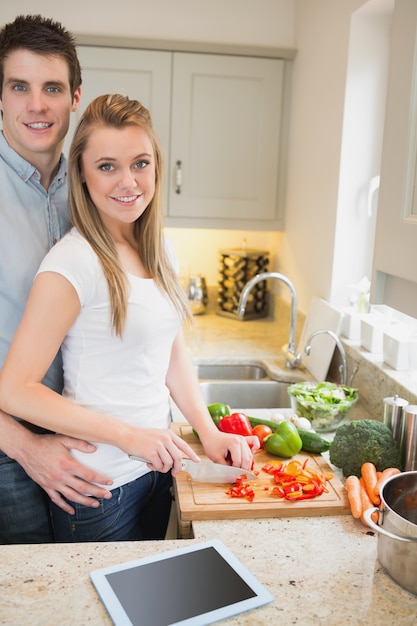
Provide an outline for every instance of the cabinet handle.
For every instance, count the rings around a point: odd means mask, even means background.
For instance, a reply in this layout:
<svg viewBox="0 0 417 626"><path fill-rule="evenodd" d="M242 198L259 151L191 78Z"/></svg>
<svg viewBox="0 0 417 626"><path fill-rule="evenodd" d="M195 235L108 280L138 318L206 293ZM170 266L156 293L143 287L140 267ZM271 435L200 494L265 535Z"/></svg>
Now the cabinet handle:
<svg viewBox="0 0 417 626"><path fill-rule="evenodd" d="M180 160L176 161L176 188L175 190L177 194L181 194L182 178L182 163Z"/></svg>

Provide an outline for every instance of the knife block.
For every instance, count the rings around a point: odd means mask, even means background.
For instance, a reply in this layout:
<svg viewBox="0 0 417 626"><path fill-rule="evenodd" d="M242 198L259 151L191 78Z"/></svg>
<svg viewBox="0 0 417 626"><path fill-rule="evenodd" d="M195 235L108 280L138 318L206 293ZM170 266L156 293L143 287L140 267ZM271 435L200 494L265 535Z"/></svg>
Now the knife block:
<svg viewBox="0 0 417 626"><path fill-rule="evenodd" d="M268 315L268 309L269 293L267 289L267 281L262 281L253 287L249 294L244 315L241 319L237 314L240 295L246 283L257 274L268 271L269 259L269 252L260 250L241 248L220 251L218 286L218 292L216 314L240 320L261 318Z"/></svg>

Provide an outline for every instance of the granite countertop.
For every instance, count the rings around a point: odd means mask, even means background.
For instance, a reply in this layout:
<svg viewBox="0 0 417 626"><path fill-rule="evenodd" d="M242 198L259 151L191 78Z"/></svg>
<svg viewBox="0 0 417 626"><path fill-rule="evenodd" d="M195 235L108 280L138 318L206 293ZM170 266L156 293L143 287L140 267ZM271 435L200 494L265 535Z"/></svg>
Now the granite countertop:
<svg viewBox="0 0 417 626"><path fill-rule="evenodd" d="M367 624L376 626L394 623L398 626L414 626L417 613L417 596L405 591L388 576L380 565L377 556L378 536L349 515L300 518L281 518L205 521L193 521L194 539L173 539L157 542L142 542L0 546L0 625L19 626L29 622L33 626L72 626L76 624L112 624L89 579L92 570L211 539L220 539L275 596L271 604L226 620L222 623L246 626L289 624L334 626ZM306 377L309 373L302 370L286 370L283 348L288 336L287 322L279 326L271 319L243 322L210 314L195 317L194 327L186 332L186 339L192 357L197 361L261 361L275 378L291 381Z"/></svg>
<svg viewBox="0 0 417 626"><path fill-rule="evenodd" d="M235 626L274 626L281 624L340 626L365 624L375 626L391 624L398 626L414 626L417 613L417 597L398 586L381 568L377 559L377 537L349 515L332 517L194 522L195 539L148 542L0 546L0 625L21 626L27 623L33 626L67 626L93 624L112 624L88 576L92 570L216 538L222 541L274 596L274 601L268 605L223 621Z"/></svg>

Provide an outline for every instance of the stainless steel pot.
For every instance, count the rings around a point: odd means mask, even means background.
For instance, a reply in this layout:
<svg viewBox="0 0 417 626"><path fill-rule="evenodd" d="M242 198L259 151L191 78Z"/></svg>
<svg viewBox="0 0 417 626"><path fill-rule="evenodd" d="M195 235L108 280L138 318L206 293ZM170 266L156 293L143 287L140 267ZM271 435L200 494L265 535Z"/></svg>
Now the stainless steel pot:
<svg viewBox="0 0 417 626"><path fill-rule="evenodd" d="M380 492L381 500L381 508L373 507L364 512L364 517L369 526L379 533L378 540L378 557L379 561L388 574L400 585L412 593L417 595L417 471L400 473L388 479L382 484ZM378 525L373 521L371 516L374 512L378 512Z"/></svg>

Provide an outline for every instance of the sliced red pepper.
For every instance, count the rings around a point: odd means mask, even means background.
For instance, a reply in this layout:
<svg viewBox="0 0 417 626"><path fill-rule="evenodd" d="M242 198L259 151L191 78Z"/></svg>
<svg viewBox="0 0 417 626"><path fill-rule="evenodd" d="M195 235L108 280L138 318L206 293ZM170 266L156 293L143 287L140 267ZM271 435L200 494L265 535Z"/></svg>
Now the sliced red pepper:
<svg viewBox="0 0 417 626"><path fill-rule="evenodd" d="M270 490L271 496L276 497L290 501L299 501L314 498L328 491L326 485L327 479L326 475L314 471L306 468L307 460L304 463L294 460L285 465L282 463L268 463L263 466L261 470L272 476L274 487ZM243 473L225 494L237 498L245 498L252 502L255 497L255 492L252 488L250 482L247 482L247 476ZM264 491L269 491L270 487L264 487Z"/></svg>
<svg viewBox="0 0 417 626"><path fill-rule="evenodd" d="M262 471L271 474L276 471L280 471L284 463L280 462L276 462L278 463L269 463L265 464L262 468Z"/></svg>
<svg viewBox="0 0 417 626"><path fill-rule="evenodd" d="M324 491L328 491L326 487L326 476L313 471L306 468L307 462L307 458L302 464L296 460L291 461L279 470L272 470L268 471L273 475L274 484L276 485L272 491L272 495L292 501L310 499L321 495Z"/></svg>
<svg viewBox="0 0 417 626"><path fill-rule="evenodd" d="M251 502L254 501L255 493L251 486L249 482L245 482L248 476L243 475L238 478L234 484L225 492L226 494L236 498L245 498Z"/></svg>

